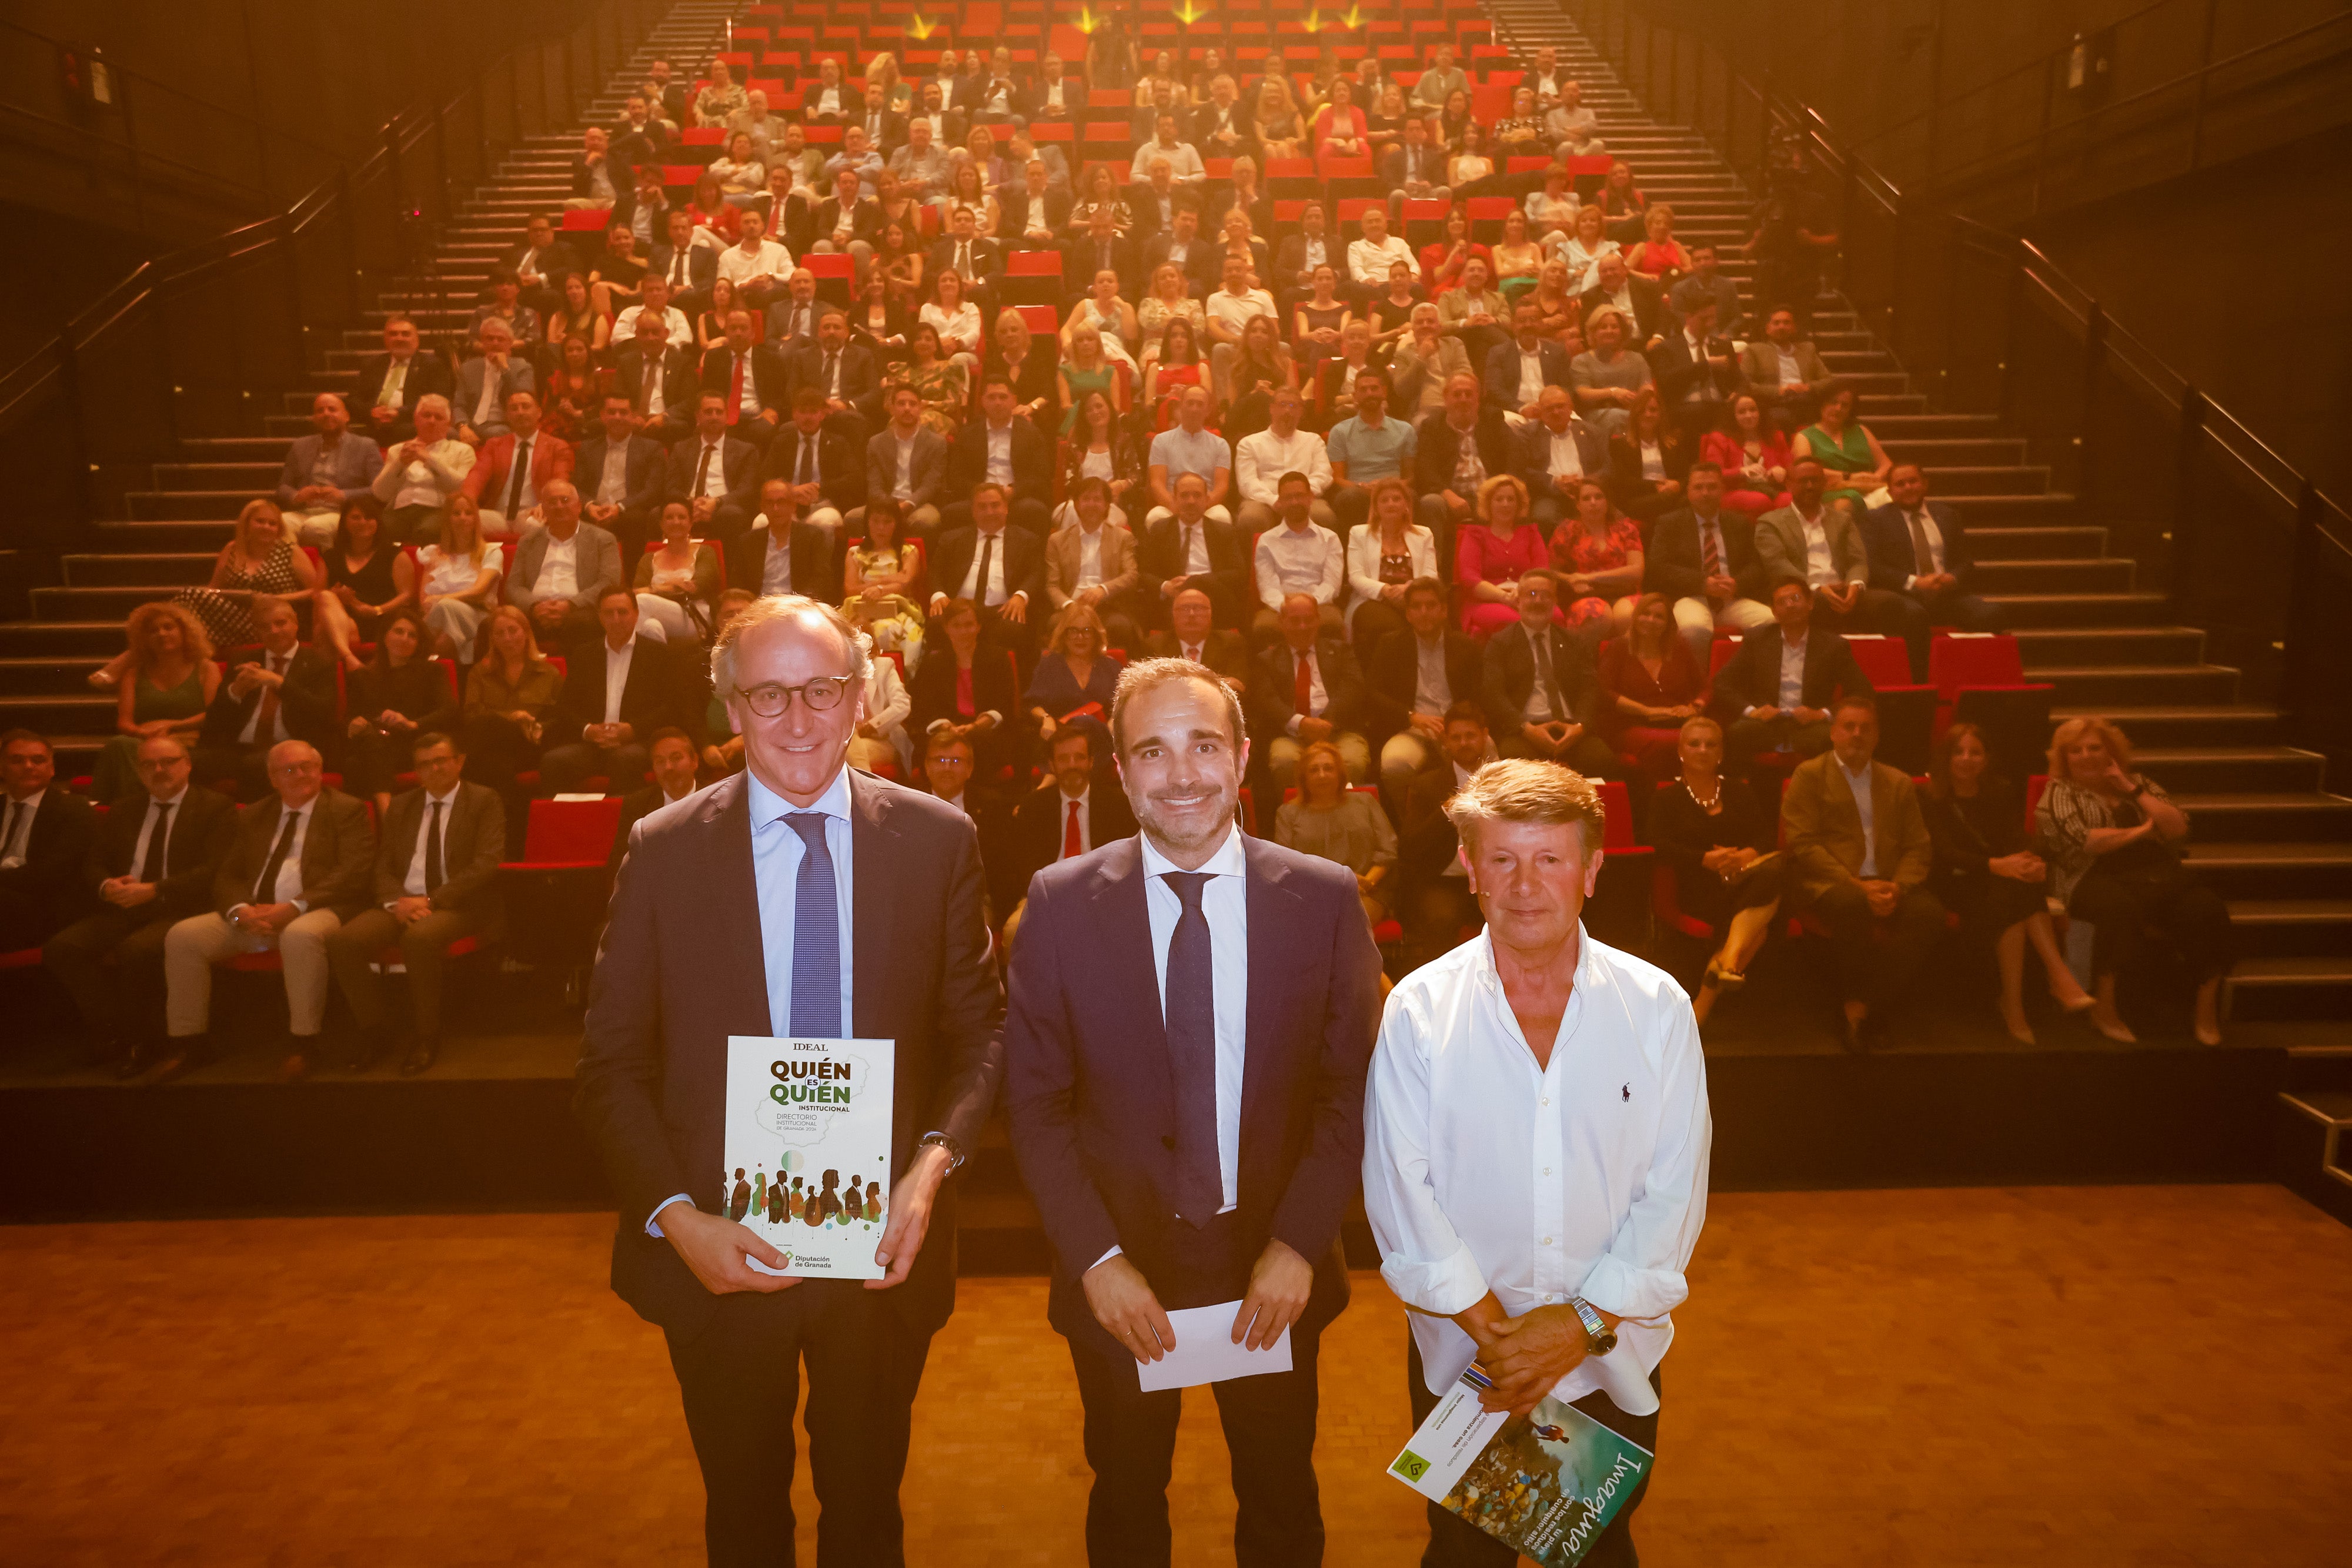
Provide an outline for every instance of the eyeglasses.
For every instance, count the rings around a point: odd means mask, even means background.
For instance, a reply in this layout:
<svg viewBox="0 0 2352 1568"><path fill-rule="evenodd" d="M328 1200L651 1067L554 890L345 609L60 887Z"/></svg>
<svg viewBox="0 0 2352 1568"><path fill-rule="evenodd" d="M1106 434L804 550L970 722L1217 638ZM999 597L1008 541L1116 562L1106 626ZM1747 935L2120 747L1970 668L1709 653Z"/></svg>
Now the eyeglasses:
<svg viewBox="0 0 2352 1568"><path fill-rule="evenodd" d="M736 688L736 693L756 716L766 718L779 717L786 711L795 693L812 713L829 712L842 704L852 677L845 674L820 677L794 687L770 683L751 689Z"/></svg>

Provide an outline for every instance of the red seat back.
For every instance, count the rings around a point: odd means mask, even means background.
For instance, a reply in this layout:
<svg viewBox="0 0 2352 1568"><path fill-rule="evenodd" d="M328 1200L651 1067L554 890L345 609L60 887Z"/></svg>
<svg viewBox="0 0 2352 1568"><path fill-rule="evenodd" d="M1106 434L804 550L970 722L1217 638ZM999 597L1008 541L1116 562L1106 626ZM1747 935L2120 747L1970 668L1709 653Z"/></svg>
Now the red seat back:
<svg viewBox="0 0 2352 1568"><path fill-rule="evenodd" d="M1881 689L1908 686L1913 684L1906 648L1902 640L1880 635L1855 634L1847 639L1858 664L1874 687Z"/></svg>
<svg viewBox="0 0 2352 1568"><path fill-rule="evenodd" d="M588 801L534 800L530 802L523 856L528 862L602 862L609 854L623 803L617 797Z"/></svg>
<svg viewBox="0 0 2352 1568"><path fill-rule="evenodd" d="M2017 639L2005 634L1947 634L1932 638L1929 653L1929 680L1944 702L1953 702L1963 687L2012 686L2026 684Z"/></svg>

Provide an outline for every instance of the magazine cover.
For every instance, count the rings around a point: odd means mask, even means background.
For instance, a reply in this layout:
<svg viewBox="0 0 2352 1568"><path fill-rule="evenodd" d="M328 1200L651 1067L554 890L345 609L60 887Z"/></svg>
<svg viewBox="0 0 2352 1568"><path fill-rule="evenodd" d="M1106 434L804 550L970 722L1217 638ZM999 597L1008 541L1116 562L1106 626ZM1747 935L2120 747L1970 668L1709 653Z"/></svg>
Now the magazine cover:
<svg viewBox="0 0 2352 1568"><path fill-rule="evenodd" d="M1391 1474L1545 1568L1569 1568L1581 1559L1637 1487L1654 1456L1567 1405L1547 1396L1528 1418L1483 1410L1478 1400L1489 1383L1474 1365L1444 1397L1389 1469Z"/></svg>
<svg viewBox="0 0 2352 1568"><path fill-rule="evenodd" d="M880 1279L886 1271L874 1261L889 1194L894 1053L893 1040L730 1037L722 1187L725 1216L748 1226L784 1255L782 1270L751 1263L764 1272L814 1278Z"/></svg>

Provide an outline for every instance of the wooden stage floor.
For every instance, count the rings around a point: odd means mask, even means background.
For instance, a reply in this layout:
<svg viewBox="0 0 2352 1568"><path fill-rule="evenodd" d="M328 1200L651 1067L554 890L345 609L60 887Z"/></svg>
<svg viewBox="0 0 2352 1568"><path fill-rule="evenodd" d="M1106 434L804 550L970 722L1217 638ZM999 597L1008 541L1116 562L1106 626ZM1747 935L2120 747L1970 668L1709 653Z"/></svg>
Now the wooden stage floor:
<svg viewBox="0 0 2352 1568"><path fill-rule="evenodd" d="M2352 1541L2352 1233L2278 1187L2251 1186L1752 1193L1716 1200L1668 1367L1659 1470L1637 1534L1650 1564L2144 1566L2342 1563ZM608 1217L578 1213L70 1225L0 1228L0 1562L56 1567L136 1564L427 1565L698 1562L700 1490L659 1338L604 1288ZM1045 1324L1040 1281L966 1280L958 1312L931 1352L906 1495L913 1563L1076 1564L1086 1480L1066 1353ZM1410 1564L1423 1539L1414 1497L1381 1473L1405 1435L1401 1312L1369 1273L1326 1342L1319 1460L1332 1564ZM1180 1564L1230 1563L1230 1498L1212 1404L1190 1396L1174 1494ZM124 1150L124 1182L170 1181ZM803 1496L802 1562L813 1562L813 1504Z"/></svg>

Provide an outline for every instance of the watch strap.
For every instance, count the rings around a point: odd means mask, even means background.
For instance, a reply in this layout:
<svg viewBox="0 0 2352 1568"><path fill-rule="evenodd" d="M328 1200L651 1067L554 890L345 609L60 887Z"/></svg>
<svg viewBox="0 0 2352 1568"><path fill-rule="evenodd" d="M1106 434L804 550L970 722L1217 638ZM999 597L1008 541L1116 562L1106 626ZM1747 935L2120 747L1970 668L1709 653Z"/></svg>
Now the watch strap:
<svg viewBox="0 0 2352 1568"><path fill-rule="evenodd" d="M950 1155L950 1163L948 1175L954 1175L965 1162L966 1155L958 1141L945 1132L934 1131L925 1134L918 1142L918 1148L935 1145L944 1148Z"/></svg>

